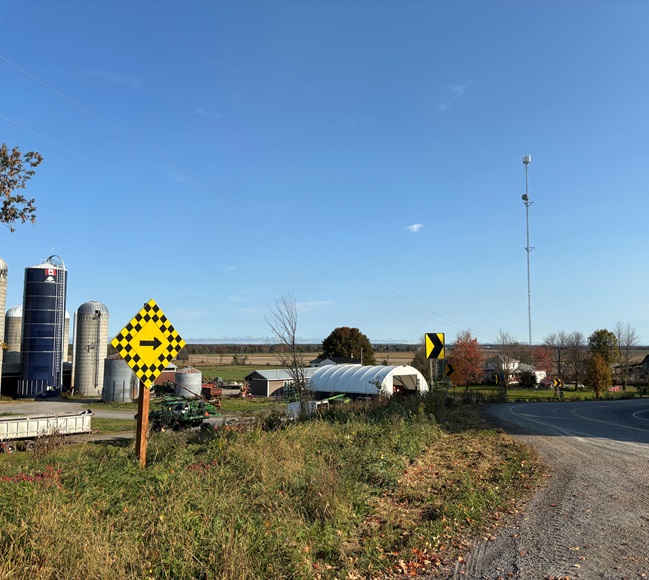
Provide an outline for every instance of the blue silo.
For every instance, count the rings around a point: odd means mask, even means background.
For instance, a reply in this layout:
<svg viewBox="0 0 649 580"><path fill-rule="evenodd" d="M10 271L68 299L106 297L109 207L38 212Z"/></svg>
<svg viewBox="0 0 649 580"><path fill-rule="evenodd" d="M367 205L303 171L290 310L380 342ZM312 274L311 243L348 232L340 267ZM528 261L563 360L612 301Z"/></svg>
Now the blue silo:
<svg viewBox="0 0 649 580"><path fill-rule="evenodd" d="M63 362L67 360L68 338L65 334L65 315L67 279L67 269L59 256L51 256L42 263L25 269L22 336L21 347L21 374L17 390L18 396L31 397L60 394L63 384Z"/></svg>

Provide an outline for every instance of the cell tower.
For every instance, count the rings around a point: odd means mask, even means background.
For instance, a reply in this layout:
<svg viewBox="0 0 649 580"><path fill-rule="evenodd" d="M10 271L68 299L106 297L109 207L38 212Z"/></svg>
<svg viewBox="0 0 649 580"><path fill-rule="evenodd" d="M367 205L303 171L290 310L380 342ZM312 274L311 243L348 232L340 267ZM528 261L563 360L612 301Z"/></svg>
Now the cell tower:
<svg viewBox="0 0 649 580"><path fill-rule="evenodd" d="M529 221L529 207L533 202L529 200L528 189L528 167L531 162L531 155L527 155L523 157L523 161L525 168L525 193L522 197L526 210L526 238L527 244L525 248L527 255L527 282L528 304L528 320L529 342L529 347L530 365L533 361L532 336L531 298L530 267L530 253L534 248L530 246Z"/></svg>

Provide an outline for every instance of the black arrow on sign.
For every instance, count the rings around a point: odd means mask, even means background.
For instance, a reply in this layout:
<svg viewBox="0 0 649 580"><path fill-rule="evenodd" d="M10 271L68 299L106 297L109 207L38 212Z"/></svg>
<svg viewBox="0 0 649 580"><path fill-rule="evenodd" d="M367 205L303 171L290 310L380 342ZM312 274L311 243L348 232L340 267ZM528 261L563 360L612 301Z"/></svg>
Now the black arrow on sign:
<svg viewBox="0 0 649 580"><path fill-rule="evenodd" d="M149 347L153 347L154 350L158 348L158 347L162 345L162 342L156 337L152 340L141 340L140 342L140 346Z"/></svg>
<svg viewBox="0 0 649 580"><path fill-rule="evenodd" d="M444 333L427 333L426 336L427 339L426 344L426 357L429 359L433 359L444 358Z"/></svg>
<svg viewBox="0 0 649 580"><path fill-rule="evenodd" d="M454 366L453 364L449 363L446 364L445 375L446 377L450 377L454 372L455 371Z"/></svg>

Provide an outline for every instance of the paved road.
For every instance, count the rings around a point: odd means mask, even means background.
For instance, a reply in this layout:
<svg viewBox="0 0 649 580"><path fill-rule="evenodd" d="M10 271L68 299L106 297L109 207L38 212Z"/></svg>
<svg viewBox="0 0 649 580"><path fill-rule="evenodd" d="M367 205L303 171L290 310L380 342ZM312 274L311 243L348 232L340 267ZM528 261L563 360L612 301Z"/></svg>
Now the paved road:
<svg viewBox="0 0 649 580"><path fill-rule="evenodd" d="M495 541L477 540L473 550L455 571L453 578L491 579L502 578L537 579L578 578L605 579L649 578L649 400L638 400L598 402L505 404L488 407L488 417L533 447L550 467L550 476L532 499L523 515L497 534Z"/></svg>
<svg viewBox="0 0 649 580"><path fill-rule="evenodd" d="M649 399L632 399L628 400L573 403L533 403L496 405L489 407L487 414L504 427L514 433L553 436L589 437L645 444L649 443Z"/></svg>

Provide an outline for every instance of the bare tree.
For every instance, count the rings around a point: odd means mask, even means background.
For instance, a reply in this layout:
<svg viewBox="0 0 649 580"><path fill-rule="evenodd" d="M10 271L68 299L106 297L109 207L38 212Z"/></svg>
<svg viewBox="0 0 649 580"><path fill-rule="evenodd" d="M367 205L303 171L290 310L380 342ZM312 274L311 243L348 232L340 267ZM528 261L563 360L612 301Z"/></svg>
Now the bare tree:
<svg viewBox="0 0 649 580"><path fill-rule="evenodd" d="M498 347L499 354L496 362L497 369L502 375L502 383L505 395L509 386L511 375L515 368L518 359L516 357L519 350L519 343L511 334L501 329L498 333L496 340Z"/></svg>
<svg viewBox="0 0 649 580"><path fill-rule="evenodd" d="M564 379L564 360L567 354L569 334L564 331L559 331L556 333L552 333L544 339L544 344L553 349L556 362L555 367L558 378L562 380Z"/></svg>
<svg viewBox="0 0 649 580"><path fill-rule="evenodd" d="M583 334L577 330L567 335L566 350L566 371L565 375L567 379L574 383L576 391L578 384L583 380L585 369L585 364L588 353L586 346L586 342Z"/></svg>
<svg viewBox="0 0 649 580"><path fill-rule="evenodd" d="M301 405L302 413L306 413L306 404L310 397L305 367L306 367L303 355L300 351L297 341L298 307L294 295L286 294L276 299L274 306L265 317L267 323L277 343L284 347L276 355L279 364L286 368L291 378L295 392Z"/></svg>
<svg viewBox="0 0 649 580"><path fill-rule="evenodd" d="M639 340L637 332L629 323L616 322L614 333L615 333L618 344L620 368L623 388L625 391L628 383L629 376L631 353L633 349L637 346Z"/></svg>

